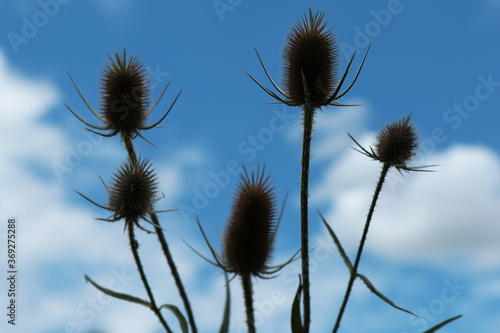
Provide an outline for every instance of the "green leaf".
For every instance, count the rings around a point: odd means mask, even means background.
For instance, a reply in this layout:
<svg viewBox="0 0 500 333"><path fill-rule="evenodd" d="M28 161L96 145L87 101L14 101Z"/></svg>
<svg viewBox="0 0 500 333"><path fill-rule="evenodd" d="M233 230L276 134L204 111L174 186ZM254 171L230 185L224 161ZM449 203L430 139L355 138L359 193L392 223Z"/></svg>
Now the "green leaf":
<svg viewBox="0 0 500 333"><path fill-rule="evenodd" d="M350 272L352 273L353 269L353 267L346 253L342 247L338 238L334 232L321 214L318 209L317 211L326 227L335 244L336 245L339 252Z"/></svg>
<svg viewBox="0 0 500 333"><path fill-rule="evenodd" d="M188 325L187 321L184 316L178 308L177 306L168 304L164 304L159 307L159 311L163 308L170 310L177 318L179 322L179 324L181 328L182 333L189 333L188 329Z"/></svg>
<svg viewBox="0 0 500 333"><path fill-rule="evenodd" d="M418 317L418 316L411 312L405 309L395 305L391 300L386 297L376 289L366 276L358 273L357 276L358 277L362 280L371 292L372 292L388 304L393 307L399 310L407 313L412 315L416 317Z"/></svg>
<svg viewBox="0 0 500 333"><path fill-rule="evenodd" d="M219 333L227 333L229 332L230 312L230 292L229 281L227 275L227 274L224 270L224 275L226 283L226 299L223 318L220 329Z"/></svg>
<svg viewBox="0 0 500 333"><path fill-rule="evenodd" d="M151 308L151 304L148 302L139 298L126 294L119 293L103 287L99 285L86 275L84 275L86 281L89 282L95 287L104 293L110 296L127 301L135 303L140 304L149 308Z"/></svg>
<svg viewBox="0 0 500 333"><path fill-rule="evenodd" d="M346 253L342 247L340 242L338 238L334 232L325 219L319 211L317 211L326 227L340 254L352 275L353 267ZM357 273L357 277L358 277L364 282L368 289L380 298L385 302L391 306L399 310L410 314L416 316L415 314L407 310L402 308L395 305L395 303L390 300L377 290L373 285L368 279L367 277L361 274Z"/></svg>
<svg viewBox="0 0 500 333"><path fill-rule="evenodd" d="M301 320L300 302L301 294L303 286L301 281L301 277L299 274L299 285L292 305L291 320L291 325L292 333L301 333L303 332L303 328Z"/></svg>
<svg viewBox="0 0 500 333"><path fill-rule="evenodd" d="M451 322L461 317L462 317L462 315L458 315L458 316L453 317L439 324L424 332L422 333L432 333L436 332L439 329Z"/></svg>

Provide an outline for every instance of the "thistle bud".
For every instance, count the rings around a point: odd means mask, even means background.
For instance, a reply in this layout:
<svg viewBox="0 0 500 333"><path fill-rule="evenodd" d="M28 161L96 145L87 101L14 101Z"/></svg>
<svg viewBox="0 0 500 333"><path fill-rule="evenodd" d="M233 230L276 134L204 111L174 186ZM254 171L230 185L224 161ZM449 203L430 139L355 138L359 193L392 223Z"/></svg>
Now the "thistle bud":
<svg viewBox="0 0 500 333"><path fill-rule="evenodd" d="M149 213L153 211L153 205L156 199L158 191L158 180L149 160L138 161L135 163L127 160L113 176L111 185L109 189L109 207L114 215L114 221L123 218L128 221L136 221L141 218L145 218Z"/></svg>
<svg viewBox="0 0 500 333"><path fill-rule="evenodd" d="M288 35L286 43L283 50L282 57L283 65L282 78L286 94L289 98L292 105L300 106L306 104L305 86L309 94L308 98L313 107L320 107L327 104L330 97L338 80L337 76L339 52L335 35L331 29L326 29L326 22L323 21L324 13L317 12L314 16L310 8L308 18L306 14L302 15L302 20L295 23Z"/></svg>
<svg viewBox="0 0 500 333"><path fill-rule="evenodd" d="M144 127L147 114L146 108L149 103L149 82L143 65L136 56L132 56L128 60L124 49L122 57L116 51L114 58L108 55L108 61L103 71L101 82L101 106L107 128L111 130L113 135L117 133L127 136L134 134Z"/></svg>
<svg viewBox="0 0 500 333"><path fill-rule="evenodd" d="M384 163L388 163L390 166L403 167L408 163L415 154L418 146L418 136L411 120L411 115L389 124L377 134L375 146L378 160Z"/></svg>
<svg viewBox="0 0 500 333"><path fill-rule="evenodd" d="M268 176L264 178L264 169L261 174L258 169L256 174L252 173L250 178L245 169L245 175L241 177L241 181L234 197L231 213L225 230L224 241L224 254L228 267L233 271L241 275L258 275L264 271L267 263L270 258L273 247L274 238L276 227L276 201L274 188L270 187L271 183Z"/></svg>

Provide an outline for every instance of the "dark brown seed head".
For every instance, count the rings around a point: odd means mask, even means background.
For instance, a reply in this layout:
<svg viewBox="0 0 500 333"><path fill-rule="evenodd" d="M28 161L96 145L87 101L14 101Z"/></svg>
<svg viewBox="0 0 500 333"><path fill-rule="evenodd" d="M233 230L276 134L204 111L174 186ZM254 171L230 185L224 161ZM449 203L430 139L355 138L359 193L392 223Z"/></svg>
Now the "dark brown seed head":
<svg viewBox="0 0 500 333"><path fill-rule="evenodd" d="M143 126L146 119L146 109L149 102L149 82L143 65L136 56L132 56L128 60L124 49L122 57L116 51L114 58L108 55L108 63L105 64L101 81L101 107L107 126L114 134L119 133L123 135L128 136L138 132Z"/></svg>
<svg viewBox="0 0 500 333"><path fill-rule="evenodd" d="M418 137L410 115L399 120L387 125L384 129L380 130L376 137L376 142L375 146L378 159L383 163L387 163L391 166L405 166L415 154L418 146Z"/></svg>
<svg viewBox="0 0 500 333"><path fill-rule="evenodd" d="M153 211L153 205L158 193L158 181L154 170L148 160L138 161L134 163L127 159L127 160L113 176L112 183L109 189L109 206L114 215L115 220L123 218L129 221L137 221Z"/></svg>
<svg viewBox="0 0 500 333"><path fill-rule="evenodd" d="M245 169L245 174L242 178L233 200L232 210L225 230L224 241L224 254L230 269L241 275L257 275L265 269L273 248L274 235L276 226L276 202L274 188L270 187L271 183L268 176L264 178L264 169L261 174L258 169L256 174L252 173L250 178Z"/></svg>
<svg viewBox="0 0 500 333"><path fill-rule="evenodd" d="M289 33L282 53L283 69L283 83L287 94L292 104L297 106L304 105L306 101L303 76L309 93L309 98L313 107L320 107L326 104L329 97L333 92L334 87L337 82L337 70L339 59L339 52L335 35L331 29L326 29L326 22L323 21L324 13L317 12L314 16L310 8L309 15L305 13L299 21L294 24Z"/></svg>

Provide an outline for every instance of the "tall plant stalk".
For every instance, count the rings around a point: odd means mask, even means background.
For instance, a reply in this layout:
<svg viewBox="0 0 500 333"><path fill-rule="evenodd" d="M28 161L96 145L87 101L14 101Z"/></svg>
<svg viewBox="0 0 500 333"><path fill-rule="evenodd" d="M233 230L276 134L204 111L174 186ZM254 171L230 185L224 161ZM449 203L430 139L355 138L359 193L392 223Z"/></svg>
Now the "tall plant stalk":
<svg viewBox="0 0 500 333"><path fill-rule="evenodd" d="M135 222L131 221L127 221L127 225L130 245L134 259L139 272L140 276L149 298L151 306L151 310L155 313L162 325L168 333L172 333L173 332L169 327L156 304L152 291L150 287L142 265L138 252L138 244L135 238L134 227Z"/></svg>
<svg viewBox="0 0 500 333"><path fill-rule="evenodd" d="M365 224L359 247L357 253L344 298L333 330L333 333L337 332L340 326L340 323L348 301L354 282L357 276L357 272L363 250L364 246L367 236L370 224L377 201L387 174L391 164L387 162L383 164L381 173L374 193Z"/></svg>
<svg viewBox="0 0 500 333"><path fill-rule="evenodd" d="M301 179L300 205L301 215L301 258L302 268L303 290L304 327L305 333L309 332L311 308L310 307L310 290L309 267L309 254L308 237L309 233L308 228L308 190L311 149L312 134L313 128L315 108L306 103L303 107L303 124L304 130L303 134L302 155L301 164L302 162Z"/></svg>
<svg viewBox="0 0 500 333"><path fill-rule="evenodd" d="M190 326L193 333L197 332L196 326L192 309L186 292L174 261L169 249L168 244L164 236L163 231L159 225L159 222L156 214L152 213L150 216L152 221L155 225L155 231L156 233L171 272L182 300L187 313Z"/></svg>
<svg viewBox="0 0 500 333"><path fill-rule="evenodd" d="M242 285L246 312L247 322L248 333L256 333L254 314L253 303L253 294L252 283L250 274L241 275Z"/></svg>

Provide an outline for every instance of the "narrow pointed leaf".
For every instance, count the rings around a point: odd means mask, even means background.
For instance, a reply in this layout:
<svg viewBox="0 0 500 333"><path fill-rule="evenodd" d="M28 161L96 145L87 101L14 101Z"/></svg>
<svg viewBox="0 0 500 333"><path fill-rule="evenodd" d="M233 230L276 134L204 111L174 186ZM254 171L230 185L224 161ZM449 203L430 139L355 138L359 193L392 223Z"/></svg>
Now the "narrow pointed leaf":
<svg viewBox="0 0 500 333"><path fill-rule="evenodd" d="M451 322L461 317L462 317L462 315L458 315L458 316L453 317L439 324L424 332L422 333L432 333L436 332L439 329Z"/></svg>
<svg viewBox="0 0 500 333"><path fill-rule="evenodd" d="M380 298L385 302L391 306L399 310L410 314L416 316L415 314L405 309L398 306L393 302L378 291L368 279L367 277L363 275L358 273L357 276L364 282L368 289ZM351 263L346 254L346 253L342 247L338 238L334 232L328 224L320 212L318 212L329 233L337 247L339 252L343 259L350 272L352 273L353 269L352 263Z"/></svg>
<svg viewBox="0 0 500 333"><path fill-rule="evenodd" d="M168 304L164 304L159 307L160 310L164 308L170 310L177 318L179 322L179 324L181 328L182 333L189 333L188 329L188 325L187 321L184 316L178 308L177 306Z"/></svg>
<svg viewBox="0 0 500 333"><path fill-rule="evenodd" d="M151 304L148 302L137 297L126 294L119 293L103 287L99 285L86 275L84 275L86 281L89 282L95 287L102 292L110 296L127 301L143 305L149 308L151 308Z"/></svg>
<svg viewBox="0 0 500 333"><path fill-rule="evenodd" d="M223 318L219 332L222 333L228 333L229 331L230 315L230 290L228 277L226 272L224 272L224 275L226 283L226 298Z"/></svg>
<svg viewBox="0 0 500 333"><path fill-rule="evenodd" d="M344 261L350 272L352 272L353 268L353 267L346 253L342 247L338 238L325 219L319 211L317 209L317 211L326 227L335 244L336 245L338 250Z"/></svg>
<svg viewBox="0 0 500 333"><path fill-rule="evenodd" d="M398 306L393 302L377 290L373 285L368 279L366 276L358 273L357 276L358 277L362 280L371 292L372 292L385 302L394 308L412 315L416 317L419 317L410 311L405 309Z"/></svg>
<svg viewBox="0 0 500 333"><path fill-rule="evenodd" d="M302 289L303 287L300 275L299 276L299 285L292 305L291 320L291 325L292 333L302 333L303 331L302 321L301 320L300 301Z"/></svg>

